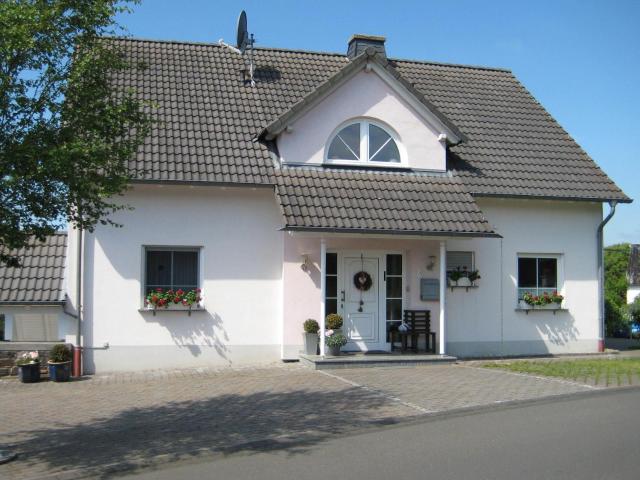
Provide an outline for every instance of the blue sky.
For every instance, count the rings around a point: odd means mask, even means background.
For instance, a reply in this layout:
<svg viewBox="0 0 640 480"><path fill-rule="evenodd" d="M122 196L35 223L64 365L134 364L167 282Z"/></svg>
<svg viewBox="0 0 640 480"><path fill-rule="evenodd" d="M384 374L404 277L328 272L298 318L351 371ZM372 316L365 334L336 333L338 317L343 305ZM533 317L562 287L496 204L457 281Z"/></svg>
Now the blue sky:
<svg viewBox="0 0 640 480"><path fill-rule="evenodd" d="M249 30L255 34L257 45L286 48L345 52L348 38L355 32L387 36L387 54L393 57L504 67L511 69L518 78L621 188L636 201L630 205L622 205L605 230L606 244L624 241L640 243L640 29L640 0L471 1L342 0L306 1L281 0L259 1L170 0L144 0L132 14L120 16L119 21L135 37L216 42L221 38L233 43L237 17L241 8L247 10Z"/></svg>

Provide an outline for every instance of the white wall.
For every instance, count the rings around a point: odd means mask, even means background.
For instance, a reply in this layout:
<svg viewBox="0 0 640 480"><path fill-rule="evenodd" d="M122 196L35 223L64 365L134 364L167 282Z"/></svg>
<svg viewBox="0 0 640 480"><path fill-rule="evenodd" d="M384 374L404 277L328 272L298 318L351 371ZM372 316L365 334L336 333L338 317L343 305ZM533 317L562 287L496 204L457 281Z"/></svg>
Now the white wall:
<svg viewBox="0 0 640 480"><path fill-rule="evenodd" d="M85 243L84 344L89 347L85 355L85 366L88 371L122 370L230 364L280 359L281 321L282 234L279 230L281 221L272 189L266 189L170 186L137 186L123 198L134 210L119 213L114 219L123 224L123 228L99 227L94 234L88 234ZM149 312L142 312L143 250L144 245L201 247L202 286L205 311L192 313L159 311L155 316Z"/></svg>
<svg viewBox="0 0 640 480"><path fill-rule="evenodd" d="M482 277L478 289L447 291L447 305L448 349L452 354L465 355L592 352L597 351L598 329L597 249L596 230L601 218L601 205L592 203L478 198L477 202L487 218L504 239L447 240L447 250L475 250L476 265ZM517 257L519 253L560 254L564 280L559 292L566 297L563 305L567 311L553 313L546 311L525 312L517 311Z"/></svg>
<svg viewBox="0 0 640 480"><path fill-rule="evenodd" d="M334 130L345 121L357 117L366 117L379 120L389 125L398 135L406 153L410 167L417 169L435 170L442 171L446 169L445 147L437 138L440 133L426 122L423 118L382 79L373 71L368 73L360 72L291 125L292 129L291 133L284 132L279 136L277 141L279 152L284 162L315 164L323 164L325 148Z"/></svg>

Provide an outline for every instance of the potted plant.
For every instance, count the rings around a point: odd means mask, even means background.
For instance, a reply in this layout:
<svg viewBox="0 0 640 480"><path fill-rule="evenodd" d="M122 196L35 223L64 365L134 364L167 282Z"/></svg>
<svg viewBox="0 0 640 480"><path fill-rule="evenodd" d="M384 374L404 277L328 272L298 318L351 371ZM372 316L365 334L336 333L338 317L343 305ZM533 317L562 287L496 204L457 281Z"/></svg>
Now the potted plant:
<svg viewBox="0 0 640 480"><path fill-rule="evenodd" d="M318 335L319 326L317 321L313 319L307 319L303 325L304 332L303 336L304 344L304 350L305 354L310 355L316 355L317 353L319 336Z"/></svg>
<svg viewBox="0 0 640 480"><path fill-rule="evenodd" d="M31 352L26 352L19 356L16 361L16 364L18 368L18 377L22 383L34 383L40 381L40 361L38 351L33 351Z"/></svg>
<svg viewBox="0 0 640 480"><path fill-rule="evenodd" d="M465 265L460 273L460 277L457 281L457 286L467 287L471 285L471 282L469 277L469 273L466 266Z"/></svg>
<svg viewBox="0 0 640 480"><path fill-rule="evenodd" d="M71 370L71 362L72 354L70 349L65 344L57 344L52 347L49 356L48 365L49 379L55 382L62 382L69 381Z"/></svg>
<svg viewBox="0 0 640 480"><path fill-rule="evenodd" d="M325 344L328 348L328 354L332 356L340 356L340 351L342 346L346 345L347 339L343 334L339 332L335 332L329 329L325 338Z"/></svg>
<svg viewBox="0 0 640 480"><path fill-rule="evenodd" d="M339 314L333 313L326 316L325 323L325 328L336 331L340 331L343 325L343 318Z"/></svg>
<svg viewBox="0 0 640 480"><path fill-rule="evenodd" d="M545 292L541 295L534 295L529 292L525 292L520 303L521 308L530 309L559 309L564 298L564 297L555 291L552 293Z"/></svg>
<svg viewBox="0 0 640 480"><path fill-rule="evenodd" d="M471 285L475 285L475 281L476 281L481 278L480 273L479 275L479 270L473 270L468 273L467 277L469 280Z"/></svg>
<svg viewBox="0 0 640 480"><path fill-rule="evenodd" d="M165 290L161 288L157 288L147 294L144 301L146 309L151 310L155 313L157 309L180 310L188 310L189 312L194 308L198 308L202 299L201 296L201 289L197 288L189 291L185 291L181 289L174 291L173 289Z"/></svg>
<svg viewBox="0 0 640 480"><path fill-rule="evenodd" d="M451 286L456 285L458 285L458 281L462 278L463 274L459 267L454 270L450 272L449 271L448 279Z"/></svg>

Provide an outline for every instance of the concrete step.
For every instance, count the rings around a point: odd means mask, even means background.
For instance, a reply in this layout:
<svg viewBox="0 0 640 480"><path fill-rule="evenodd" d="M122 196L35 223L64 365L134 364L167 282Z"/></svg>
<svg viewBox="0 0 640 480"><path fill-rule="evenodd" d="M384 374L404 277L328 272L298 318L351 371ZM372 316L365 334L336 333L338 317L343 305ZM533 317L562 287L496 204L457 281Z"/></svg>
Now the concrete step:
<svg viewBox="0 0 640 480"><path fill-rule="evenodd" d="M335 357L300 354L300 362L316 370L324 370L345 368L368 367L387 367L412 366L434 364L453 363L457 361L456 357L446 355L428 354L401 354L383 353L379 354L346 353Z"/></svg>

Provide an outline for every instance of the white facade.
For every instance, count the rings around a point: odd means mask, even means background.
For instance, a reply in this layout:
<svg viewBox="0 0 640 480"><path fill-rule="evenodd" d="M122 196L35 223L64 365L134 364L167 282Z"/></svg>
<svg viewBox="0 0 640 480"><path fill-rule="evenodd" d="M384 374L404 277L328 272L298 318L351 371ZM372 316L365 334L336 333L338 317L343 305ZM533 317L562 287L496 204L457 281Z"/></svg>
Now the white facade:
<svg viewBox="0 0 640 480"><path fill-rule="evenodd" d="M83 326L86 371L127 370L204 365L231 365L279 360L281 345L281 309L282 233L278 231L280 219L272 189L242 189L136 186L123 198L134 210L119 213L114 219L123 224L123 228L103 227L85 236ZM156 314L143 310L144 246L200 247L200 278L205 310L192 312L191 316L182 311L160 311Z"/></svg>
<svg viewBox="0 0 640 480"><path fill-rule="evenodd" d="M640 286L636 285L632 285L628 287L627 292L627 304L630 304L634 302L636 298L640 295Z"/></svg>

